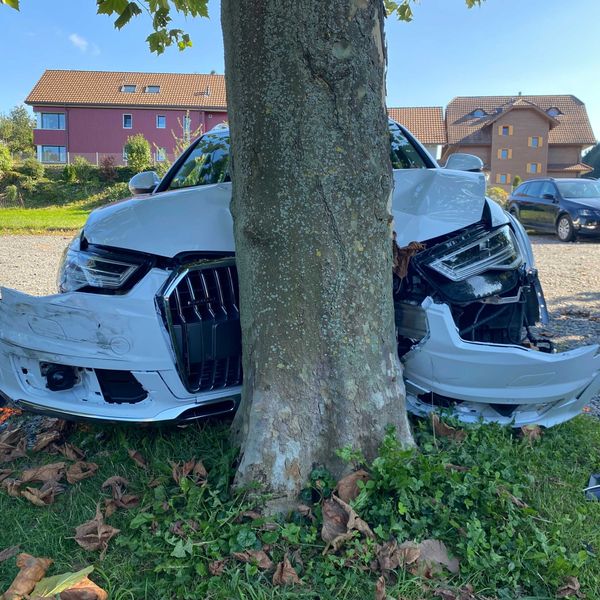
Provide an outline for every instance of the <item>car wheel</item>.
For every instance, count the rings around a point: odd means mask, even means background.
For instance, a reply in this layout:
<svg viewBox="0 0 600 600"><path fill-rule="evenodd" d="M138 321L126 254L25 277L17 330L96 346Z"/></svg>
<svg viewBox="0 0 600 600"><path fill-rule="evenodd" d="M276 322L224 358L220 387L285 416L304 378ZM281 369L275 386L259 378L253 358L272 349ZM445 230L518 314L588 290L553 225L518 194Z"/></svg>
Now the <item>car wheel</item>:
<svg viewBox="0 0 600 600"><path fill-rule="evenodd" d="M515 206L511 206L509 210L510 215L514 217L515 219L519 220L519 214L518 210Z"/></svg>
<svg viewBox="0 0 600 600"><path fill-rule="evenodd" d="M575 240L576 236L574 226L570 216L565 214L559 217L556 227L557 236L561 241L566 242L571 242Z"/></svg>

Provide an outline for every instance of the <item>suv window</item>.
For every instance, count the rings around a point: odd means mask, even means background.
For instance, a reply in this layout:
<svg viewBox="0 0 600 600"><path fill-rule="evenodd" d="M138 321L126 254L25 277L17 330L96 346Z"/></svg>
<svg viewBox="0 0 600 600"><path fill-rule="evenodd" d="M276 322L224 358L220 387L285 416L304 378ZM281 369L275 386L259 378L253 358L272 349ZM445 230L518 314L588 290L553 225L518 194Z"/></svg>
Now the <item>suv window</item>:
<svg viewBox="0 0 600 600"><path fill-rule="evenodd" d="M516 189L514 193L515 196L524 196L528 194L528 192L530 184L526 183L527 184L523 184Z"/></svg>
<svg viewBox="0 0 600 600"><path fill-rule="evenodd" d="M544 196L546 194L556 195L556 192L554 186L551 182L546 181L542 183L540 192L539 193L540 196Z"/></svg>
<svg viewBox="0 0 600 600"><path fill-rule="evenodd" d="M540 197L541 195L541 191L543 183L544 182L533 182L529 184L529 187L527 193L528 196Z"/></svg>
<svg viewBox="0 0 600 600"><path fill-rule="evenodd" d="M415 147L411 144L409 140L395 123L390 123L391 162L393 169L428 168L428 166Z"/></svg>
<svg viewBox="0 0 600 600"><path fill-rule="evenodd" d="M167 189L177 189L224 182L230 180L228 167L230 158L229 136L208 134L202 137L171 179Z"/></svg>

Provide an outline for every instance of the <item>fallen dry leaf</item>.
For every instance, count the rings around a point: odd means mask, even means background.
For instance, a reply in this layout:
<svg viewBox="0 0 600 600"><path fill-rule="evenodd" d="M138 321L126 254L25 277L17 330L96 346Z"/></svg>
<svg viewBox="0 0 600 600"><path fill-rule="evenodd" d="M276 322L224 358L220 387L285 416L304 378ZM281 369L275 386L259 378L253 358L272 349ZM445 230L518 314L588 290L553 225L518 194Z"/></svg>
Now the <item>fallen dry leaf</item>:
<svg viewBox="0 0 600 600"><path fill-rule="evenodd" d="M449 463L444 465L445 469L460 472L466 472L470 471L470 467L468 467Z"/></svg>
<svg viewBox="0 0 600 600"><path fill-rule="evenodd" d="M0 464L13 461L27 456L26 445L27 447L27 441L25 437L22 437L16 444L12 445L4 442L0 442Z"/></svg>
<svg viewBox="0 0 600 600"><path fill-rule="evenodd" d="M360 491L358 484L359 481L365 483L369 478L369 474L363 470L358 470L341 479L338 483L336 488L338 497L345 502L348 503L353 500L359 495Z"/></svg>
<svg viewBox="0 0 600 600"><path fill-rule="evenodd" d="M442 571L444 567L450 572L454 574L458 573L459 569L459 561L455 558L450 558L446 547L442 541L430 539L426 539L418 544L414 542L405 542L398 548L402 552L408 552L407 556L414 557L414 548L418 548L419 556L411 563L406 563L411 572L427 578L431 578Z"/></svg>
<svg viewBox="0 0 600 600"><path fill-rule="evenodd" d="M580 583L576 577L567 577L565 585L558 589L556 595L557 598L565 598L569 597L584 598L585 596L581 591L580 587Z"/></svg>
<svg viewBox="0 0 600 600"><path fill-rule="evenodd" d="M172 478L178 486L181 480L188 477L198 485L203 485L207 481L208 474L202 462L196 459L192 459L183 463L176 463L170 462L172 469Z"/></svg>
<svg viewBox="0 0 600 600"><path fill-rule="evenodd" d="M87 577L67 590L61 592L59 596L60 600L107 600L108 596L107 592L101 588Z"/></svg>
<svg viewBox="0 0 600 600"><path fill-rule="evenodd" d="M54 449L61 454L66 458L73 461L82 461L85 457L85 453L79 448L69 443L65 443L63 444L54 446Z"/></svg>
<svg viewBox="0 0 600 600"><path fill-rule="evenodd" d="M147 469L148 467L147 463L141 454L137 451L132 449L128 449L128 453L131 459L140 467L144 469Z"/></svg>
<svg viewBox="0 0 600 600"><path fill-rule="evenodd" d="M90 551L99 550L101 551L100 557L103 558L107 550L109 540L121 531L104 523L104 519L99 507L97 506L95 518L77 527L75 533L75 541L83 548Z"/></svg>
<svg viewBox="0 0 600 600"><path fill-rule="evenodd" d="M20 546L19 545L15 545L4 549L4 550L0 551L0 562L2 562L11 558L16 555L19 551L20 550Z"/></svg>
<svg viewBox="0 0 600 600"><path fill-rule="evenodd" d="M541 439L542 433L542 428L537 425L527 425L522 427L521 428L521 432L524 438L531 442L537 441L537 440Z"/></svg>
<svg viewBox="0 0 600 600"><path fill-rule="evenodd" d="M112 499L104 499L105 505L105 511L106 517L111 516L117 508L130 509L139 505L140 500L139 496L125 493L126 487L129 483L125 478L118 476L113 476L105 481L102 485L102 489L111 488Z"/></svg>
<svg viewBox="0 0 600 600"><path fill-rule="evenodd" d="M19 409L16 409L7 407L2 407L0 410L0 424L2 424L12 417L19 415L23 412Z"/></svg>
<svg viewBox="0 0 600 600"><path fill-rule="evenodd" d="M45 417L41 422L39 428L40 431L57 431L62 434L66 433L71 427L73 424L65 420L53 417Z"/></svg>
<svg viewBox="0 0 600 600"><path fill-rule="evenodd" d="M392 540L380 545L376 545L375 552L376 560L371 565L372 570L380 570L383 575L387 575L389 572L398 568L400 564L400 556L396 540Z"/></svg>
<svg viewBox="0 0 600 600"><path fill-rule="evenodd" d="M43 482L52 481L59 481L63 476L65 472L66 464L65 462L57 462L36 467L24 470L21 476L22 483L27 483L35 481Z"/></svg>
<svg viewBox="0 0 600 600"><path fill-rule="evenodd" d="M508 498L513 504L519 508L527 508L530 506L509 492L509 490L503 486L499 486L496 491L499 496L504 496Z"/></svg>
<svg viewBox="0 0 600 600"><path fill-rule="evenodd" d="M128 480L122 477L118 476L113 476L103 482L100 489L104 489L111 488L112 496L120 496L129 484Z"/></svg>
<svg viewBox="0 0 600 600"><path fill-rule="evenodd" d="M11 478L7 478L0 483L0 487L6 491L9 496L14 497L20 497L20 489L22 482L18 480Z"/></svg>
<svg viewBox="0 0 600 600"><path fill-rule="evenodd" d="M226 558L220 560L216 560L210 563L208 567L211 575L216 576L220 576L223 572L227 562Z"/></svg>
<svg viewBox="0 0 600 600"><path fill-rule="evenodd" d="M328 543L323 552L324 555L331 550L336 552L348 541L354 537L353 531L357 531L372 539L375 537L369 525L359 517L352 507L336 496L332 495L331 499L326 500L322 505L323 522L321 538Z"/></svg>
<svg viewBox="0 0 600 600"><path fill-rule="evenodd" d="M272 579L272 584L280 586L302 584L296 572L292 566L287 555L285 555L284 560L279 563L278 564Z"/></svg>
<svg viewBox="0 0 600 600"><path fill-rule="evenodd" d="M243 522L244 518L245 519L255 520L263 518L260 512L253 510L247 510L249 511L244 511L237 516L235 520L237 521L235 522Z"/></svg>
<svg viewBox="0 0 600 600"><path fill-rule="evenodd" d="M77 483L94 475L99 466L95 463L79 461L71 465L66 472L66 478L69 484L73 484Z"/></svg>
<svg viewBox="0 0 600 600"><path fill-rule="evenodd" d="M299 504L296 510L301 516L309 519L313 522L316 521L316 517L313 515L311 507L307 505L303 504Z"/></svg>
<svg viewBox="0 0 600 600"><path fill-rule="evenodd" d="M385 578L381 575L376 582L375 593L375 600L386 600L387 596L386 593L386 589Z"/></svg>
<svg viewBox="0 0 600 600"><path fill-rule="evenodd" d="M33 447L31 448L32 452L38 452L43 450L49 447L53 443L61 438L61 432L54 430L56 431L47 431L39 433L36 437Z"/></svg>
<svg viewBox="0 0 600 600"><path fill-rule="evenodd" d="M448 425L442 421L440 419L438 414L434 412L430 413L431 417L432 427L435 434L441 437L448 437L456 441L463 441L467 436L467 432L464 430L457 429Z"/></svg>
<svg viewBox="0 0 600 600"><path fill-rule="evenodd" d="M242 552L234 552L233 555L239 561L247 563L256 564L261 570L270 570L273 568L274 564L267 554L262 550L250 550Z"/></svg>
<svg viewBox="0 0 600 600"><path fill-rule="evenodd" d="M4 445L13 446L17 445L23 438L24 434L21 427L16 427L10 425L0 433L0 445Z"/></svg>
<svg viewBox="0 0 600 600"><path fill-rule="evenodd" d="M17 558L16 563L20 570L10 586L2 596L3 600L22 600L23 597L31 593L39 581L44 577L47 570L53 561L47 558L37 558L25 553L20 553Z"/></svg>
<svg viewBox="0 0 600 600"><path fill-rule="evenodd" d="M55 502L55 496L65 491L65 487L55 481L48 481L40 488L27 487L23 490L21 490L21 496L28 500L33 504L37 506L44 507Z"/></svg>

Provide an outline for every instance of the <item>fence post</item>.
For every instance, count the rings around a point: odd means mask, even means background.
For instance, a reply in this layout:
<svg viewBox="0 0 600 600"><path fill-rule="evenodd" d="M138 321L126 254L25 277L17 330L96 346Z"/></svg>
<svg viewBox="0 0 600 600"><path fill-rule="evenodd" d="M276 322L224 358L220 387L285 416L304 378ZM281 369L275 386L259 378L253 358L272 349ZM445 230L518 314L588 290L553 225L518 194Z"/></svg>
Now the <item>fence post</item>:
<svg viewBox="0 0 600 600"><path fill-rule="evenodd" d="M99 154L100 153L96 152L96 166L99 166Z"/></svg>

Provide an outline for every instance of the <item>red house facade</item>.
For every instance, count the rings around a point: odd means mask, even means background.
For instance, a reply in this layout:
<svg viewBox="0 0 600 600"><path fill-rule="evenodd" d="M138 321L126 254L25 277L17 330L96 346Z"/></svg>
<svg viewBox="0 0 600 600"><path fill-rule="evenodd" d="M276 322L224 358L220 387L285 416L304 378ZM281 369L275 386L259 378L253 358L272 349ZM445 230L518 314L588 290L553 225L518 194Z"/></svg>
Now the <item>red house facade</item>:
<svg viewBox="0 0 600 600"><path fill-rule="evenodd" d="M151 143L154 161L173 160L176 138L186 139L201 132L205 132L227 119L224 75L156 73L107 72L48 70L42 76L25 101L34 109L37 123L34 135L38 158L43 163L69 163L77 156L82 156L94 164L99 164L105 156L112 156L118 165L126 162L124 147L130 136L140 133Z"/></svg>

